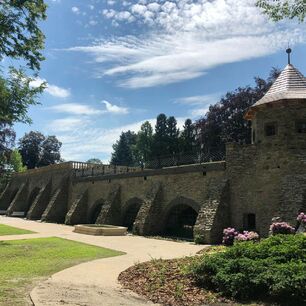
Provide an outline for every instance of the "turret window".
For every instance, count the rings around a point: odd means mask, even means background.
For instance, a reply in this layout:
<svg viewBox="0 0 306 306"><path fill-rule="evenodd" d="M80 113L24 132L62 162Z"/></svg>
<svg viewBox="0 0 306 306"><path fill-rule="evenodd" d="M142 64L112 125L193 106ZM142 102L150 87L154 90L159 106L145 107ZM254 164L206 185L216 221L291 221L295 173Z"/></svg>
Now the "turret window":
<svg viewBox="0 0 306 306"><path fill-rule="evenodd" d="M265 135L268 136L272 136L277 134L277 124L275 123L267 123L265 126Z"/></svg>
<svg viewBox="0 0 306 306"><path fill-rule="evenodd" d="M297 133L306 133L306 120L304 121L300 121L296 122L296 127Z"/></svg>

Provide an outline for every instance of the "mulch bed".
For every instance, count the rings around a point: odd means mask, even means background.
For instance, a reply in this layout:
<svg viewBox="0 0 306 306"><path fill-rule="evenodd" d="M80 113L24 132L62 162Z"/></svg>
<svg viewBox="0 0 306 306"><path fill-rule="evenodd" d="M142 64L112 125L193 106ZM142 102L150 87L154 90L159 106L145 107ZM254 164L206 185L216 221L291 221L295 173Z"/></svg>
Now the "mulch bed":
<svg viewBox="0 0 306 306"><path fill-rule="evenodd" d="M199 287L191 276L187 272L187 266L192 263L193 260L197 260L198 256L194 257L187 257L179 259L169 260L154 259L148 262L138 264L129 268L121 273L118 278L123 287L131 290L145 297L154 302L169 306L181 306L204 305L239 305L231 301L226 299L211 291Z"/></svg>

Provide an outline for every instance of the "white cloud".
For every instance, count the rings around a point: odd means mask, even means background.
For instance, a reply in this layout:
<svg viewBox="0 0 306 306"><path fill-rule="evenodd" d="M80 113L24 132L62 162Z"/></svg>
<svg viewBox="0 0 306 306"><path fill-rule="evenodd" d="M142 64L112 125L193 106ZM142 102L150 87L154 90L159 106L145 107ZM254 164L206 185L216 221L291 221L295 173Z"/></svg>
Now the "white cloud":
<svg viewBox="0 0 306 306"><path fill-rule="evenodd" d="M61 113L67 113L73 115L87 116L98 115L107 114L120 115L124 115L129 113L129 109L125 107L117 106L119 105L111 104L110 102L103 100L101 103L105 105L105 109L98 109L91 106L85 104L71 103L67 103L55 105L48 108L49 109L56 112Z"/></svg>
<svg viewBox="0 0 306 306"><path fill-rule="evenodd" d="M30 85L33 87L37 87L41 85L41 84L45 82L47 84L45 90L47 93L55 97L62 98L66 98L70 96L71 94L69 89L67 89L51 84L50 84L44 79L37 77L36 79L30 82Z"/></svg>
<svg viewBox="0 0 306 306"><path fill-rule="evenodd" d="M88 124L88 120L87 118L75 117L66 117L68 118L56 119L49 123L47 127L49 130L59 132L72 132L78 129L83 129Z"/></svg>
<svg viewBox="0 0 306 306"><path fill-rule="evenodd" d="M73 13L78 15L79 13L80 15L80 9L77 7L75 6L71 8L71 9Z"/></svg>
<svg viewBox="0 0 306 306"><path fill-rule="evenodd" d="M119 22L134 21L143 26L145 33L141 35L133 35L98 41L93 46L77 46L68 50L87 53L93 56L98 65L99 72L96 76L106 76L116 78L119 86L131 88L141 88L168 84L195 78L207 73L210 69L219 65L246 60L271 54L286 47L289 40L292 45L305 40L305 29L303 25L295 24L294 21L277 23L270 22L255 5L254 0L179 0L175 1L140 1L123 5L121 10L105 9L102 15L118 26Z"/></svg>
<svg viewBox="0 0 306 306"><path fill-rule="evenodd" d="M220 99L221 94L217 93L213 93L213 94L184 97L179 98L174 101L174 103L175 103L192 106L191 107L189 111L190 116L193 118L197 118L205 116L209 109L209 106L212 105L216 104Z"/></svg>
<svg viewBox="0 0 306 306"><path fill-rule="evenodd" d="M106 110L105 112L115 114L128 114L129 112L128 108L122 107L112 104L109 102L105 100L101 102L104 104L105 104Z"/></svg>
<svg viewBox="0 0 306 306"><path fill-rule="evenodd" d="M75 115L96 115L101 113L101 110L98 110L87 105L74 103L67 103L63 104L55 105L48 108L51 110L61 113L67 113Z"/></svg>

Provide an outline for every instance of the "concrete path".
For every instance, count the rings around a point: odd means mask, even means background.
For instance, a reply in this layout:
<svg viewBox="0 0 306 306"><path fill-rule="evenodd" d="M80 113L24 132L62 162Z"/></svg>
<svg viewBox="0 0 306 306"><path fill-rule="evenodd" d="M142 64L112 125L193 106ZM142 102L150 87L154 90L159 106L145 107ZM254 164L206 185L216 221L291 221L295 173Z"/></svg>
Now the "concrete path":
<svg viewBox="0 0 306 306"><path fill-rule="evenodd" d="M57 305L74 306L112 306L153 305L153 303L148 302L129 291L122 289L117 281L119 273L134 264L140 262L148 261L152 258L170 258L181 257L194 254L204 247L189 243L175 242L155 239L151 239L138 236L111 237L101 236L92 236L73 233L73 227L64 225L37 222L15 218L0 217L0 223L34 231L38 234L10 236L0 236L0 240L4 240L21 239L39 237L49 237L54 236L126 252L128 254L121 256L101 259L85 263L66 269L55 274L47 280L38 285L31 293L31 297L35 306L53 306Z"/></svg>

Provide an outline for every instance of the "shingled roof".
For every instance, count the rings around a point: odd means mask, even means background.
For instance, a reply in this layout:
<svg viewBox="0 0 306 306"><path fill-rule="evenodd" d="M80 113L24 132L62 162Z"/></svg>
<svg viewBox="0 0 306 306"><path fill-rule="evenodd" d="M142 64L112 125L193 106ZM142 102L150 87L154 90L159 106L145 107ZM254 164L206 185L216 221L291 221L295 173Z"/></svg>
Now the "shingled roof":
<svg viewBox="0 0 306 306"><path fill-rule="evenodd" d="M253 105L251 107L248 111L245 116L246 119L252 119L255 109L263 105L283 100L298 99L306 99L306 78L292 65L289 63L281 73L264 97L262 98Z"/></svg>

